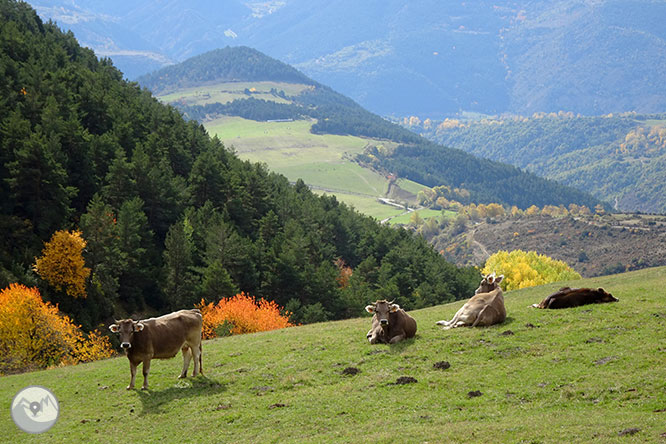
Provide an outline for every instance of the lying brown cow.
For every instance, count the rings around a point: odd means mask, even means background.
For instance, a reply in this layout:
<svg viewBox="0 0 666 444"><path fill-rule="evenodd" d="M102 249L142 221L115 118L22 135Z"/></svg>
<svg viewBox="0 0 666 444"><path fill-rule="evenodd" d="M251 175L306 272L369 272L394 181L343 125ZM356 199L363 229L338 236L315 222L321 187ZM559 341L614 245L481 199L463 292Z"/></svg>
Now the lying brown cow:
<svg viewBox="0 0 666 444"><path fill-rule="evenodd" d="M550 295L538 304L533 304L532 307L546 309L554 309L574 307L588 304L599 303L616 302L619 300L601 288L596 289L588 288L577 288L573 289L569 287L562 287L556 292Z"/></svg>
<svg viewBox="0 0 666 444"><path fill-rule="evenodd" d="M379 300L374 303L365 307L366 311L374 314L372 318L372 327L366 336L371 344L381 343L394 344L404 339L414 337L417 329L417 325L415 320L396 304L383 300Z"/></svg>
<svg viewBox="0 0 666 444"><path fill-rule="evenodd" d="M473 296L460 308L451 321L441 320L435 324L442 325L444 329L448 329L465 326L488 326L500 323L504 321L506 317L506 313L502 290L499 284L505 276L501 275L495 278L495 272L483 277L480 285Z"/></svg>
<svg viewBox="0 0 666 444"><path fill-rule="evenodd" d="M120 335L121 346L126 352L130 365L131 380L127 390L134 389L136 372L138 364L143 363L143 372L144 380L142 389L148 389L148 377L151 359L165 359L174 357L181 349L183 356L183 369L179 377L185 379L191 358L194 357L194 364L193 377L202 371L202 351L201 347L202 329L202 315L198 309L182 310L159 317L136 321L129 319L118 321L109 327L111 331Z"/></svg>

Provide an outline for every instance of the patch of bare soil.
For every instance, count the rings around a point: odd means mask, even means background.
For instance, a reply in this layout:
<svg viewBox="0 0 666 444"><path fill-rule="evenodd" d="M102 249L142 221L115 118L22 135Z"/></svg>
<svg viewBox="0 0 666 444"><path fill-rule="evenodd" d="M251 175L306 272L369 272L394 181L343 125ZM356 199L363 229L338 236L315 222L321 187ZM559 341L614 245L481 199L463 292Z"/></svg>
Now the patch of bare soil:
<svg viewBox="0 0 666 444"><path fill-rule="evenodd" d="M446 251L447 258L458 265L483 265L487 256L501 250L513 251L517 249L536 252L567 263L584 277L591 277L657 266L666 265L666 216L638 215L628 215L620 214L583 219L570 217L554 218L546 216L507 220L495 223L482 222L454 240L455 248L442 248L439 244L438 249Z"/></svg>

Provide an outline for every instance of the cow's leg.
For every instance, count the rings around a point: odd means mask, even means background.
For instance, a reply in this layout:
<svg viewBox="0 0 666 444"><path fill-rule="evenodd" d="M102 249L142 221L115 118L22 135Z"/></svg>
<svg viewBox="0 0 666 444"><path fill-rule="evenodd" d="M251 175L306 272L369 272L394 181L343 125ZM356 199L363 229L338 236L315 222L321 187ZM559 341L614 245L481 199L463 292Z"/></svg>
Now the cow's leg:
<svg viewBox="0 0 666 444"><path fill-rule="evenodd" d="M192 348L186 345L182 347L183 363L183 369L179 377L180 378L186 378L189 366L190 361L192 357Z"/></svg>
<svg viewBox="0 0 666 444"><path fill-rule="evenodd" d="M449 321L443 320L437 322L436 324L439 325L443 325L445 329L454 328L456 323L460 321L459 320L465 306L462 307L457 311L453 318Z"/></svg>
<svg viewBox="0 0 666 444"><path fill-rule="evenodd" d="M443 328L446 329L446 330L454 328L463 327L467 325L466 321L460 320L453 324L453 323Z"/></svg>
<svg viewBox="0 0 666 444"><path fill-rule="evenodd" d="M389 342L390 344L394 344L401 341L401 340L405 339L405 335L406 336L403 332L402 334L392 337Z"/></svg>
<svg viewBox="0 0 666 444"><path fill-rule="evenodd" d="M200 370L200 362L201 348L199 347L190 347L191 353L193 357L194 361L194 363L193 376L197 376L199 374Z"/></svg>
<svg viewBox="0 0 666 444"><path fill-rule="evenodd" d="M130 370L131 378L130 383L127 387L127 390L130 390L134 388L135 384L135 380L137 368L137 364L136 364L131 361L130 362Z"/></svg>
<svg viewBox="0 0 666 444"><path fill-rule="evenodd" d="M366 336L368 340L372 343L373 331L374 330L370 329L367 334Z"/></svg>
<svg viewBox="0 0 666 444"><path fill-rule="evenodd" d="M144 380L142 388L142 390L147 390L148 388L148 376L150 368L150 359L145 359L143 362L143 368L142 368Z"/></svg>

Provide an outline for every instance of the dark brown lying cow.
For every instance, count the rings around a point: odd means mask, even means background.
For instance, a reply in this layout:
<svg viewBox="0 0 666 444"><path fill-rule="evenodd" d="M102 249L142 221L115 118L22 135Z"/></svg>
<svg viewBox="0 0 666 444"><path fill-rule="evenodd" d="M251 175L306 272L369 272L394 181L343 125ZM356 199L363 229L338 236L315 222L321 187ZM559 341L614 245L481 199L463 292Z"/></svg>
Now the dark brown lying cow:
<svg viewBox="0 0 666 444"><path fill-rule="evenodd" d="M111 331L120 335L121 347L125 350L130 363L131 378L128 390L134 388L137 365L143 362L143 372L144 380L142 389L148 389L148 377L151 359L165 359L174 357L181 349L183 356L183 369L179 377L185 379L191 358L194 357L194 364L193 377L202 371L202 351L201 347L202 329L202 315L198 309L182 310L159 317L136 321L129 319L118 321L109 327Z"/></svg>
<svg viewBox="0 0 666 444"><path fill-rule="evenodd" d="M588 288L577 288L573 289L569 287L562 287L556 292L550 295L538 304L533 304L532 307L546 309L554 309L574 307L588 304L597 303L616 302L619 300L601 288L596 289Z"/></svg>
<svg viewBox="0 0 666 444"><path fill-rule="evenodd" d="M374 314L372 320L372 327L366 336L371 344L380 343L394 344L404 339L414 337L417 329L417 325L415 320L396 304L383 300L379 300L374 303L365 307L366 311Z"/></svg>

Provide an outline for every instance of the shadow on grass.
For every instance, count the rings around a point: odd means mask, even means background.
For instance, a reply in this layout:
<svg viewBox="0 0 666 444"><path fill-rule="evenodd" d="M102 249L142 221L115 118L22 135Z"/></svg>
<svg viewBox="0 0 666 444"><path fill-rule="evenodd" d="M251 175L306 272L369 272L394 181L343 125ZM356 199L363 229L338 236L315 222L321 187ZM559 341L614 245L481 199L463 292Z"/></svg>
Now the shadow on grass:
<svg viewBox="0 0 666 444"><path fill-rule="evenodd" d="M143 408L140 415L160 413L163 406L174 400L184 398L205 395L209 395L226 391L227 387L226 385L202 375L184 379L178 379L173 386L163 390L137 390Z"/></svg>

